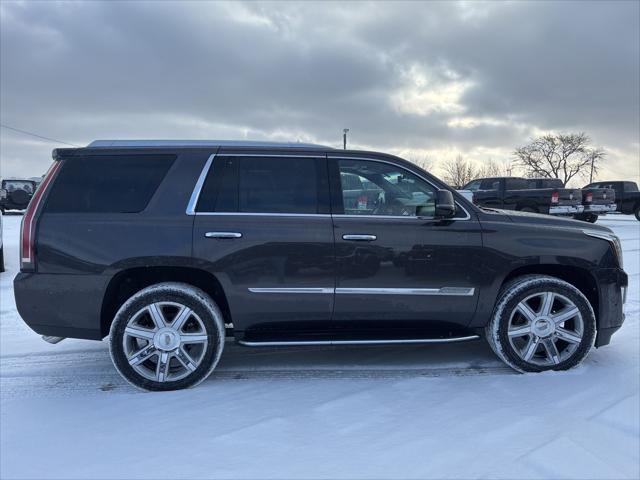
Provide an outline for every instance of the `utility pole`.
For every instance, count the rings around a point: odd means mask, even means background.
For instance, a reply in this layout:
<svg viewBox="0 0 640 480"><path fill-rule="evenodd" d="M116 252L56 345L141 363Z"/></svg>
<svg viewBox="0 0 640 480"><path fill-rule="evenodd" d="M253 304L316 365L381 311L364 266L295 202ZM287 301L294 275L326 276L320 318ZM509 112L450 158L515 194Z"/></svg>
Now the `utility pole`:
<svg viewBox="0 0 640 480"><path fill-rule="evenodd" d="M348 128L344 128L343 131L343 149L346 150L347 148L347 134L349 131L349 129Z"/></svg>
<svg viewBox="0 0 640 480"><path fill-rule="evenodd" d="M594 164L595 156L596 155L591 155L591 163L590 178L589 183L593 183Z"/></svg>

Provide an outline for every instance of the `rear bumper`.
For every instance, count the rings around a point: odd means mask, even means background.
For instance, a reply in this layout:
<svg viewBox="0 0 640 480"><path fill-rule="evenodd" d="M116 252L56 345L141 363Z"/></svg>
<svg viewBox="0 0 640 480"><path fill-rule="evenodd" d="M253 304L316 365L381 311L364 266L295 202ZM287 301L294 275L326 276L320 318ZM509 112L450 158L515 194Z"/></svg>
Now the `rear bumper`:
<svg viewBox="0 0 640 480"><path fill-rule="evenodd" d="M584 207L584 212L587 213L604 214L617 211L617 204L601 205L596 204L594 205L588 205Z"/></svg>
<svg viewBox="0 0 640 480"><path fill-rule="evenodd" d="M628 283L628 278L625 272L621 268L597 270L594 274L599 286L599 300L597 332L595 346L600 347L609 344L611 337L623 324L625 317L623 310L624 296Z"/></svg>
<svg viewBox="0 0 640 480"><path fill-rule="evenodd" d="M560 205L556 206L549 207L549 214L554 215L572 215L581 213L584 211L584 207L581 205Z"/></svg>
<svg viewBox="0 0 640 480"><path fill-rule="evenodd" d="M108 278L98 275L82 275L19 273L14 280L14 291L17 309L24 322L33 330L40 335L98 340L102 338L100 321L103 296Z"/></svg>

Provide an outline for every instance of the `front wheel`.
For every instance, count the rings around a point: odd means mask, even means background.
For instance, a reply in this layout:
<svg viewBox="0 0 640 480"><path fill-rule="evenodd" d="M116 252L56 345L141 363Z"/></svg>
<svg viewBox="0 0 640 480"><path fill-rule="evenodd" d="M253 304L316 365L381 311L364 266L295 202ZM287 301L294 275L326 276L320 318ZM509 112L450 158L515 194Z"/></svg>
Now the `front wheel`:
<svg viewBox="0 0 640 480"><path fill-rule="evenodd" d="M539 372L549 370L566 370L578 365L586 357L594 342L596 330L596 324L594 312L587 298L574 286L558 278L541 275L525 275L514 280L503 287L492 317L485 330L487 340L497 356L514 369L521 372Z"/></svg>
<svg viewBox="0 0 640 480"><path fill-rule="evenodd" d="M139 388L156 391L181 389L195 386L209 376L219 361L224 345L225 334L223 316L214 301L202 290L186 284L169 282L154 285L141 290L124 303L115 316L110 332L110 351L113 363L120 374L130 383Z"/></svg>

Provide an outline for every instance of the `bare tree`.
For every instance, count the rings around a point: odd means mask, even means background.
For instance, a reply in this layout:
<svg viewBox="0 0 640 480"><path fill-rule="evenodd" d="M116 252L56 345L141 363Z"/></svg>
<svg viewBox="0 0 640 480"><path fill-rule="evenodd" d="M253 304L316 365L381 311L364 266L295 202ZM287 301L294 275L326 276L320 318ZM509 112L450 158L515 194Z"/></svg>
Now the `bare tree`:
<svg viewBox="0 0 640 480"><path fill-rule="evenodd" d="M512 170L511 166L505 163L499 163L490 159L481 165L477 172L477 178L493 177L510 176Z"/></svg>
<svg viewBox="0 0 640 480"><path fill-rule="evenodd" d="M454 187L459 188L465 185L472 180L478 177L478 172L472 163L464 159L461 155L457 155L455 160L445 162L443 165L443 180L450 185Z"/></svg>
<svg viewBox="0 0 640 480"><path fill-rule="evenodd" d="M529 176L539 176L549 178L560 178L566 184L577 175L586 176L592 175L598 171L598 164L605 156L603 149L590 147L591 140L589 136L584 133L572 134L545 135L533 140L527 145L518 148L513 152L518 162Z"/></svg>
<svg viewBox="0 0 640 480"><path fill-rule="evenodd" d="M415 155L409 155L406 159L424 170L428 172L434 168L434 163L431 158L426 155L419 156Z"/></svg>

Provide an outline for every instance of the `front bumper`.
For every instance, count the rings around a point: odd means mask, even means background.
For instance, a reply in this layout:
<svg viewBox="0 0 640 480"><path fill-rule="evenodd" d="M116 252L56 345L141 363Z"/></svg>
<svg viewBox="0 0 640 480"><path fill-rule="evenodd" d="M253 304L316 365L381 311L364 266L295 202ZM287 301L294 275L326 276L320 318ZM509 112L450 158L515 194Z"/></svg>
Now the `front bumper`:
<svg viewBox="0 0 640 480"><path fill-rule="evenodd" d="M572 215L581 213L584 211L584 207L581 205L560 205L556 206L549 207L549 215Z"/></svg>
<svg viewBox="0 0 640 480"><path fill-rule="evenodd" d="M595 346L600 347L609 344L611 337L622 325L625 319L623 311L624 298L628 284L628 278L626 273L622 269L616 268L611 269L603 269L593 272L598 285L598 301L597 332Z"/></svg>
<svg viewBox="0 0 640 480"><path fill-rule="evenodd" d="M584 212L587 213L604 214L617 211L617 205L615 204L601 205L603 204L596 204L594 205L590 205L584 206Z"/></svg>

